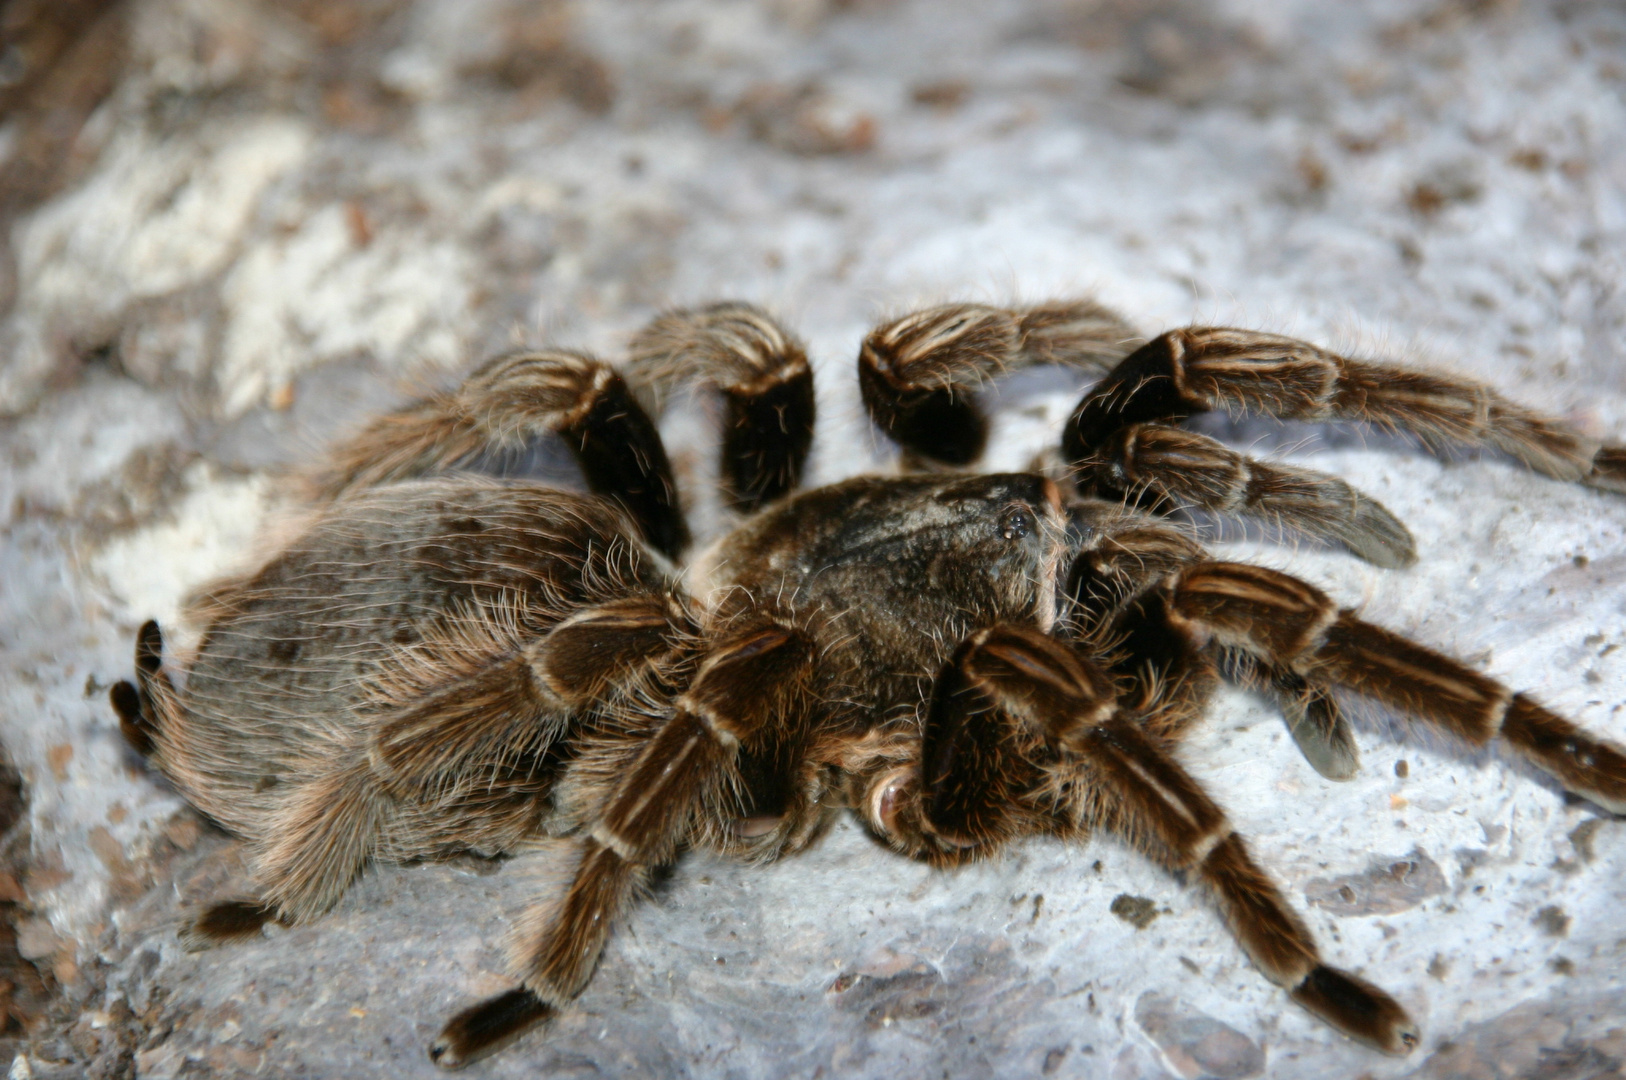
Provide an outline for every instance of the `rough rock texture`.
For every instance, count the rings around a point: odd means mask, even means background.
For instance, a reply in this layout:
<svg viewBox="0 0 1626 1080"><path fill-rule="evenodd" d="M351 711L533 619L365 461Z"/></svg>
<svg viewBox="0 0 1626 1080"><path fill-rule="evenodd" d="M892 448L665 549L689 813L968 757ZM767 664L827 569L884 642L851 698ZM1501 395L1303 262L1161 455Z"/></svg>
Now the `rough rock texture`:
<svg viewBox="0 0 1626 1080"><path fill-rule="evenodd" d="M0 737L27 782L28 869L1 898L34 982L13 984L13 1003L61 987L54 1012L30 1004L13 1076L434 1076L423 1048L452 1009L507 985L497 942L524 901L558 884L558 846L506 862L378 868L326 919L234 949L187 955L173 932L188 906L228 893L243 874L235 844L196 819L124 749L104 699L144 618L174 621L186 591L253 556L280 471L340 427L509 343L553 341L614 353L660 306L736 296L767 303L803 330L817 359L821 415L815 482L889 466L889 452L864 424L850 370L859 336L879 314L949 297L1006 300L1091 291L1152 330L1195 320L1253 325L1477 375L1598 435L1626 436L1626 14L1617 3L1400 0L1199 4L1196 0L724 0L262 0L11 3L4 7L0 97L0 267ZM477 1075L954 1076L1586 1077L1620 1075L1626 1049L1626 827L1492 754L1469 757L1375 722L1360 734L1364 772L1346 785L1316 777L1261 702L1229 694L1186 754L1304 913L1332 958L1395 991L1426 1031L1414 1058L1389 1060L1351 1044L1295 1008L1248 965L1203 899L1106 837L1079 849L1038 842L953 876L897 861L843 825L806 857L763 870L691 857L618 932L589 991L551 1030L476 1068ZM1217 423L1209 429L1357 482L1411 524L1422 558L1409 572L1380 572L1335 552L1217 528L1224 550L1309 577L1385 624L1456 653L1620 742L1626 729L1626 499L1543 480L1492 456L1436 460L1403 441L1341 428ZM1052 439L1079 387L1038 376L1006 389L991 465L1019 468ZM665 428L704 529L721 522L707 487L714 444L703 399L677 410ZM1111 917L1123 895L1155 905L1155 921Z"/></svg>

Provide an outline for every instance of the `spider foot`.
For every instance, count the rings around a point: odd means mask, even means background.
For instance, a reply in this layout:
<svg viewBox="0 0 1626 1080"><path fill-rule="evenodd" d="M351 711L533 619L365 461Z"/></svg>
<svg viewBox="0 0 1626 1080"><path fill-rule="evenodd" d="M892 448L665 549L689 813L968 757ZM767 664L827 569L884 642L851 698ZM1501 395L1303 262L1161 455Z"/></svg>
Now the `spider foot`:
<svg viewBox="0 0 1626 1080"><path fill-rule="evenodd" d="M455 1015L445 1026L428 1050L429 1058L441 1068L452 1070L461 1068L496 1051L556 1014L556 1009L529 990L521 987L487 999Z"/></svg>
<svg viewBox="0 0 1626 1080"><path fill-rule="evenodd" d="M277 910L272 906L256 900L243 899L227 901L210 906L180 933L181 943L188 953L205 951L225 942L246 940L256 936L267 923L279 921Z"/></svg>
<svg viewBox="0 0 1626 1080"><path fill-rule="evenodd" d="M1418 1028L1398 1003L1376 986L1349 973L1319 964L1289 993L1293 1000L1315 1015L1352 1038L1388 1054L1408 1055L1421 1042Z"/></svg>

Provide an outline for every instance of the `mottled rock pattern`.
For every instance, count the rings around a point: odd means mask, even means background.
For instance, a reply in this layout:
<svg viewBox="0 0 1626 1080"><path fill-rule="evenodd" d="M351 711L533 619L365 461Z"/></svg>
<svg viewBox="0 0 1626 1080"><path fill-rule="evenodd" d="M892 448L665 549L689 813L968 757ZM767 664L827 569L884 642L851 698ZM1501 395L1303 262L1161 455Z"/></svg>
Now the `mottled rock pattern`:
<svg viewBox="0 0 1626 1080"><path fill-rule="evenodd" d="M1330 878L1314 878L1304 884L1304 895L1310 903L1338 916L1384 915L1393 914L1415 907L1428 898L1446 892L1447 883L1441 868L1420 848L1408 855L1397 858L1377 859L1363 872Z"/></svg>

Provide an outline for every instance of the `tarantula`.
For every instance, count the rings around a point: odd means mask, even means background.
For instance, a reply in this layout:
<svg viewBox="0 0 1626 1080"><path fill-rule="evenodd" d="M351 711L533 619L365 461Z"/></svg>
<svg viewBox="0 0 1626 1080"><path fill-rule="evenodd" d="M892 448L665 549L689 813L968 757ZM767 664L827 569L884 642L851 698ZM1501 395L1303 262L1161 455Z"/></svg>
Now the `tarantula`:
<svg viewBox="0 0 1626 1080"><path fill-rule="evenodd" d="M1103 828L1209 888L1236 939L1262 973L1333 1028L1391 1054L1411 1051L1419 1033L1400 1005L1376 985L1323 963L1311 935L1214 802L1173 756L1223 677L1274 696L1308 762L1330 779L1351 776L1358 761L1339 693L1355 693L1477 746L1499 738L1574 793L1626 814L1626 753L1461 663L1362 620L1310 584L1271 569L1215 559L1165 512L1178 506L1267 517L1390 567L1415 559L1409 533L1385 508L1330 475L1251 460L1177 423L1206 409L1303 419L1350 418L1413 432L1430 442L1495 448L1555 478L1626 492L1626 447L1600 445L1473 382L1341 357L1288 337L1196 326L1143 341L1104 308L1073 301L1014 311L965 303L922 310L877 328L862 343L858 377L871 418L926 470L796 491L814 431L813 377L802 345L763 311L739 302L667 313L638 334L623 373L581 352L554 350L500 356L456 388L381 417L337 447L310 477L317 512L305 532L254 573L215 585L203 598L204 636L178 685L152 622L136 642L136 681L111 690L124 735L198 809L247 841L258 895L209 907L185 932L202 942L252 934L268 921L307 922L330 908L370 861L509 852L542 834L579 836L574 879L559 898L524 911L508 944L517 987L453 1016L429 1052L444 1067L464 1065L566 1007L591 977L613 924L657 869L693 846L763 862L805 848L842 808L898 853L946 867L985 857L1027 834L1080 839ZM972 390L991 377L1036 364L1073 365L1102 375L1069 419L1053 473L970 474L988 431ZM667 457L645 401L697 380L722 393L722 481L740 523L679 572L689 538ZM548 434L564 437L593 495L456 470Z"/></svg>

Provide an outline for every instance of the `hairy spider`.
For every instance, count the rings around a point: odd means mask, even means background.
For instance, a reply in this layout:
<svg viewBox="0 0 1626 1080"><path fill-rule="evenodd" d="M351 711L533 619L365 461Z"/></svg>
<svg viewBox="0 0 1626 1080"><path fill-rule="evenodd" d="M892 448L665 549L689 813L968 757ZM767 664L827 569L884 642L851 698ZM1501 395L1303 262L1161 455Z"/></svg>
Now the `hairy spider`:
<svg viewBox="0 0 1626 1080"><path fill-rule="evenodd" d="M452 1017L429 1052L443 1066L463 1065L566 1007L590 979L614 922L656 869L693 846L763 862L805 848L844 807L894 851L944 867L967 863L1027 834L1081 839L1100 827L1207 886L1242 948L1292 999L1343 1033L1390 1053L1408 1053L1419 1033L1400 1005L1375 985L1324 964L1309 933L1219 808L1173 757L1224 676L1277 698L1299 748L1324 776L1349 777L1358 763L1338 692L1352 692L1478 746L1498 738L1573 791L1616 814L1626 812L1626 754L1466 665L1362 620L1310 584L1271 569L1217 560L1162 512L1177 505L1265 516L1392 567L1415 559L1408 531L1381 506L1332 476L1251 460L1176 424L1204 410L1370 421L1443 442L1496 448L1553 477L1626 492L1626 448L1599 445L1472 382L1341 357L1293 339L1231 329L1192 327L1142 342L1107 310L1077 301L1017 310L962 304L923 310L874 329L862 344L858 372L870 416L918 462L967 467L981 455L987 428L971 391L979 382L1031 364L1070 364L1102 374L1068 421L1055 476L931 471L796 490L815 427L811 371L801 344L760 309L738 302L667 313L638 335L623 372L652 401L682 382L710 382L726 402L721 474L740 523L677 573L689 536L657 428L616 369L580 352L505 355L476 370L459 388L381 417L335 449L311 478L318 511L306 531L256 572L216 585L203 600L207 631L177 685L152 622L137 639L136 680L111 691L125 736L200 810L247 840L259 895L208 908L185 933L205 941L254 933L269 920L307 922L329 909L370 861L509 851L542 834L578 836L574 880L558 899L523 912L509 945L517 987ZM551 433L565 438L595 495L457 472L459 466Z"/></svg>

